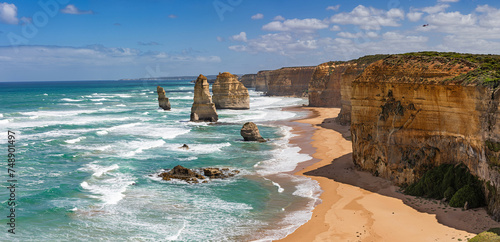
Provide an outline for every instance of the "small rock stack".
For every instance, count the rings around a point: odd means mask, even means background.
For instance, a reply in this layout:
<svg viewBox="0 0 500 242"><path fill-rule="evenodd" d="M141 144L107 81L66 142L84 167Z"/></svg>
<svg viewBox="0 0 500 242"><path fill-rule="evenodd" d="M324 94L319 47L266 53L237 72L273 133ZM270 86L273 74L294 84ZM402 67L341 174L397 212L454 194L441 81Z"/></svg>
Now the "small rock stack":
<svg viewBox="0 0 500 242"><path fill-rule="evenodd" d="M162 87L158 86L157 85L157 89L158 97L159 107L160 107L165 110L170 110L171 108L171 106L169 100L166 96L165 90Z"/></svg>
<svg viewBox="0 0 500 242"><path fill-rule="evenodd" d="M245 141L251 141L266 142L266 141L260 134L258 127L252 122L248 122L244 124L240 132L241 136L243 137Z"/></svg>

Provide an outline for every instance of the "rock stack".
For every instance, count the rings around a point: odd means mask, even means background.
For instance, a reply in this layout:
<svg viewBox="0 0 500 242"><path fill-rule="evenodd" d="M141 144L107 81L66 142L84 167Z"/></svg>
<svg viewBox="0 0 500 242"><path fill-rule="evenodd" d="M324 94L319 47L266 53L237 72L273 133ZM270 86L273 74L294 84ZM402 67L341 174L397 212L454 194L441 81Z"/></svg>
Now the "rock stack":
<svg viewBox="0 0 500 242"><path fill-rule="evenodd" d="M248 122L244 124L240 132L241 136L243 137L245 141L251 141L266 142L266 141L260 134L258 127L252 122Z"/></svg>
<svg viewBox="0 0 500 242"><path fill-rule="evenodd" d="M209 91L209 85L206 77L200 74L196 81L194 89L194 102L191 109L191 114L190 121L199 121L216 122L218 119L218 117L214 103L212 103L212 98Z"/></svg>
<svg viewBox="0 0 500 242"><path fill-rule="evenodd" d="M223 73L218 75L216 81L212 86L213 96L213 101L217 109L249 109L250 107L249 94L247 88L239 81L237 76L232 74L228 72Z"/></svg>
<svg viewBox="0 0 500 242"><path fill-rule="evenodd" d="M169 100L166 96L165 90L162 87L158 86L157 87L158 99L159 105L162 109L166 110L170 110L171 108L171 106Z"/></svg>

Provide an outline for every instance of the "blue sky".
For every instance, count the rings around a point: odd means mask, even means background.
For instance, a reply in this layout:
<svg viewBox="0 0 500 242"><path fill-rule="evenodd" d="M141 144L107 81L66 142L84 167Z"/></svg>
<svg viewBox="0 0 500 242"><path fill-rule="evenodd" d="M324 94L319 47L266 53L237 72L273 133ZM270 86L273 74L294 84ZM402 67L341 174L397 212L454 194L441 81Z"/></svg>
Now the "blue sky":
<svg viewBox="0 0 500 242"><path fill-rule="evenodd" d="M42 0L38 1L12 0L4 2L0 1L0 81L95 80L105 80L162 76L210 74L227 71L238 74L255 73L260 70L281 68L287 66L317 65L325 61L354 59L368 54L397 53L426 50L500 54L500 2L496 0L428 0L346 1L318 0L312 1L280 0L105 0L74 1L68 0Z"/></svg>

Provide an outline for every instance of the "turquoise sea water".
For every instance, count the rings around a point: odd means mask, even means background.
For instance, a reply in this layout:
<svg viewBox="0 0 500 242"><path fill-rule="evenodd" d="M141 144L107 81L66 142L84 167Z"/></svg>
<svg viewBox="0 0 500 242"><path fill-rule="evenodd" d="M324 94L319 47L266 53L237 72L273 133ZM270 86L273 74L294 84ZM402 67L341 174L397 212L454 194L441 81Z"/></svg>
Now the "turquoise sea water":
<svg viewBox="0 0 500 242"><path fill-rule="evenodd" d="M319 187L316 182L284 173L293 170L297 163L311 158L299 153L300 148L290 145L291 129L278 121L299 117L305 114L281 111L281 107L305 104L304 98L265 97L260 93L251 90L251 110L219 110L219 123L215 125L189 122L194 85L186 81L166 81L108 81L0 83L0 147L4 151L0 179L4 187L0 192L2 241L185 241L227 241L270 240L285 236L310 218L312 206L318 201ZM237 169L242 173L229 179L211 181L205 184L188 184L178 181L163 181L156 176L164 169L170 169L177 165L193 168L210 167ZM15 169L16 187L16 234L8 233L9 198L7 160L7 130L15 132L16 158ZM243 142L239 132L243 124L248 121L257 122L263 137L271 139L268 143ZM158 110L156 85L164 87L172 105L172 111ZM190 150L179 149L184 143L190 145Z"/></svg>

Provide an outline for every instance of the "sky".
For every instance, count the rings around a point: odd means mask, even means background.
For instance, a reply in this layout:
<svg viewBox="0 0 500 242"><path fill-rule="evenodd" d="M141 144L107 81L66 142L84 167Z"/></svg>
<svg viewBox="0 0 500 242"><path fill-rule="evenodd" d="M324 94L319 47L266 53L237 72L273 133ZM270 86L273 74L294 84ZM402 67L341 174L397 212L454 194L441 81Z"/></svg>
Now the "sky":
<svg viewBox="0 0 500 242"><path fill-rule="evenodd" d="M389 54L422 51L449 51L465 53L500 54L500 0L392 0L376 1L318 0L310 1L288 0L63 0L41 0L37 1L11 0L4 2L0 1L0 81L116 80L117 79L191 75L209 75L227 71L236 74L256 73L260 70L270 70L290 66L311 66L334 60L348 60L371 54Z"/></svg>

